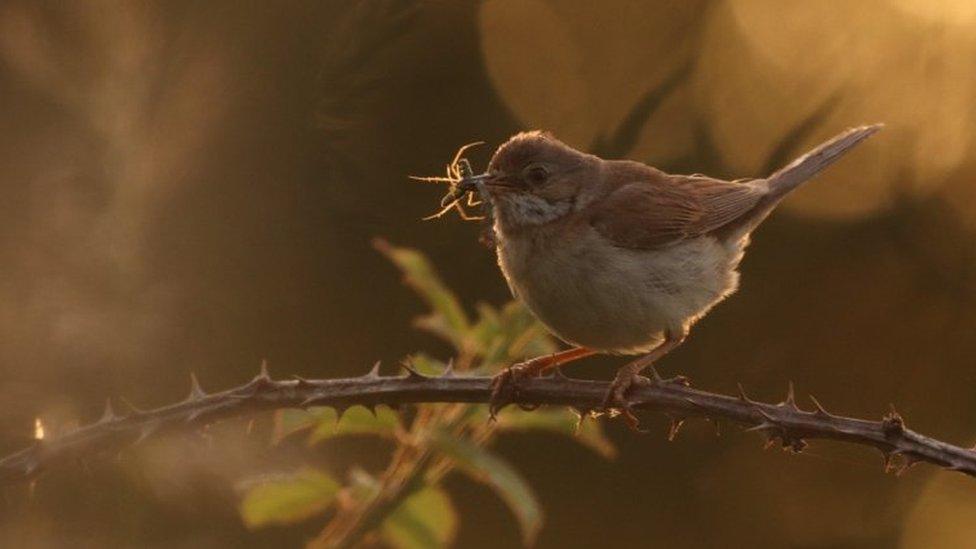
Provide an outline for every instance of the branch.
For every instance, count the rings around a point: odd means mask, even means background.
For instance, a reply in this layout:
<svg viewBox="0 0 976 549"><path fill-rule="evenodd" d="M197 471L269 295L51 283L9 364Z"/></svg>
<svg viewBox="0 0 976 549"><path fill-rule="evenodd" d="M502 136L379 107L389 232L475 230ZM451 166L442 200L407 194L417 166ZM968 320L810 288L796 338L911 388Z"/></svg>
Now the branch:
<svg viewBox="0 0 976 549"><path fill-rule="evenodd" d="M246 384L220 393L206 394L193 377L190 394L183 402L147 411L134 409L123 415L116 414L109 403L101 420L58 437L44 439L0 460L0 485L33 478L43 470L73 460L120 449L158 433L198 427L221 419L274 409L330 406L341 412L353 405L376 406L439 402L486 403L490 398L492 378L483 376L456 376L451 369L437 377L427 377L409 369L405 376L379 376L377 366L366 376L351 378L273 380L263 365L260 374ZM770 405L749 399L740 386L739 396L729 396L693 389L683 380L664 380L655 374L654 383L634 387L629 395L633 408L663 412L673 419L669 438L674 436L686 418L726 419L767 435L769 445L777 441L792 452L802 452L808 439L829 439L878 448L882 452L886 471L901 473L920 461L976 477L976 449L965 449L908 430L902 417L892 409L880 422L840 416L827 412L812 395L813 411L800 410L795 401L792 385L785 401ZM599 409L610 384L605 382L571 379L558 375L521 381L515 399L519 404L569 406L585 414Z"/></svg>

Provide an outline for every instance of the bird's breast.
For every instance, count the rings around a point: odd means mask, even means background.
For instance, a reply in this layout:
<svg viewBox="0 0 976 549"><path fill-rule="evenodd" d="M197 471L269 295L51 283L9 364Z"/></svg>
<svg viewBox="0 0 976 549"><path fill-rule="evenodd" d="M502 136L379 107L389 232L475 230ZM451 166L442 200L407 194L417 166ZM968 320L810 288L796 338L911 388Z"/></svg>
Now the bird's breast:
<svg viewBox="0 0 976 549"><path fill-rule="evenodd" d="M559 337L570 343L606 352L629 354L648 351L659 343L662 331L689 325L736 288L738 278L735 269L741 256L741 246L723 244L710 237L691 239L662 249L646 250L618 248L588 226L572 230L549 230L527 231L514 235L500 235L498 251L499 264L514 294L523 300L533 313Z"/></svg>

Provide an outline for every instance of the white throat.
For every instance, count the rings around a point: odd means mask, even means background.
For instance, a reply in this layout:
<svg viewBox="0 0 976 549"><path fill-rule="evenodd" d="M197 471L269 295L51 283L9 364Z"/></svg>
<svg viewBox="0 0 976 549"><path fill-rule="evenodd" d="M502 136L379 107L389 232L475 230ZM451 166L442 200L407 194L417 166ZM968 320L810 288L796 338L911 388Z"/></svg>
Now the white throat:
<svg viewBox="0 0 976 549"><path fill-rule="evenodd" d="M515 226L532 225L541 225L555 220L569 213L572 208L572 200L564 200L552 203L543 198L529 194L518 193L500 196L496 207L499 211L498 213L505 223Z"/></svg>

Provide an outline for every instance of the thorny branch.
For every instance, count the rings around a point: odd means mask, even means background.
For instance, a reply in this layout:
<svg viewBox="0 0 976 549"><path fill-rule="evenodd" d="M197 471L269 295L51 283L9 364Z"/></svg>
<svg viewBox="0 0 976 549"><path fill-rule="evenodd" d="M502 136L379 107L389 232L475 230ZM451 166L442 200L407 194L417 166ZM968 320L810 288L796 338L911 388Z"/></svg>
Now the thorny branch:
<svg viewBox="0 0 976 549"><path fill-rule="evenodd" d="M368 374L355 378L273 380L263 365L261 373L245 385L207 395L193 377L190 395L182 402L152 410L133 410L118 415L109 404L99 421L57 437L38 440L23 450L0 459L0 485L32 478L43 470L65 462L119 449L160 432L199 427L220 419L273 409L330 406L341 412L353 405L367 406L441 402L487 403L491 393L491 376L458 376L450 369L435 377L422 375L407 367L406 376L379 376L378 365ZM768 445L779 441L785 449L800 453L810 439L829 439L875 447L883 453L886 471L901 473L920 461L976 477L976 449L966 449L919 434L907 428L901 416L893 409L878 422L830 414L812 395L813 410L805 411L798 407L791 384L786 400L774 405L751 400L740 387L738 396L729 396L693 389L684 381L664 380L655 374L654 383L634 387L629 397L634 408L664 413L672 419L669 437L673 439L685 418L724 419L768 435ZM573 407L585 415L599 409L608 388L607 382L572 379L558 375L521 381L516 402L526 406L549 405Z"/></svg>

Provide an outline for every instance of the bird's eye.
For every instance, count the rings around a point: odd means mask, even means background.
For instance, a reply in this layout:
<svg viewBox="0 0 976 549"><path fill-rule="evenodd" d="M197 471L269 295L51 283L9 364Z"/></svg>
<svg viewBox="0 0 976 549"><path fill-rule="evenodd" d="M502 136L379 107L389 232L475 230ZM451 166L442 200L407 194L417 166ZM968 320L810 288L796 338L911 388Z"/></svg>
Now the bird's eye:
<svg viewBox="0 0 976 549"><path fill-rule="evenodd" d="M550 175L549 171L545 166L538 164L533 164L526 167L524 171L524 178L528 183L536 185L541 184L547 181Z"/></svg>

